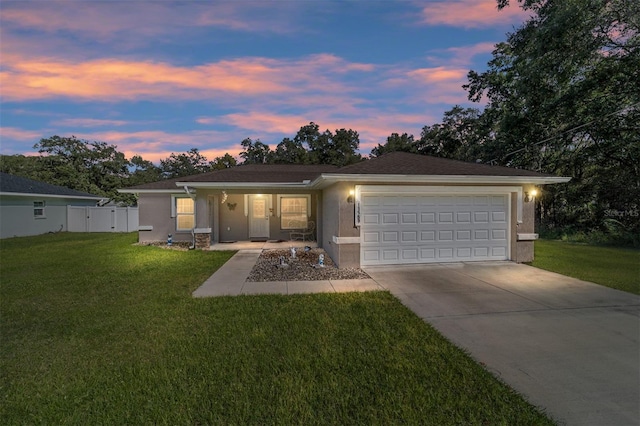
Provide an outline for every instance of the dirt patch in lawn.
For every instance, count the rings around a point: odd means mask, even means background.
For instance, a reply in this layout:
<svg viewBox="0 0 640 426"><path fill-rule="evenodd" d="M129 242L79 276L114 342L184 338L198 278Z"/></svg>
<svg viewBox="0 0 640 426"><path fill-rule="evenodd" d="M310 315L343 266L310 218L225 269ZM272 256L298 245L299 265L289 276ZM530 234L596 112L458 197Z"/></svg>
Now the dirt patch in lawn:
<svg viewBox="0 0 640 426"><path fill-rule="evenodd" d="M313 248L305 250L301 249L296 251L296 255L294 259L290 250L284 249L263 250L256 264L249 275L247 281L259 282L278 281L307 281L349 279L365 279L370 278L365 272L358 268L348 268L338 269L332 260L322 248ZM324 267L319 266L320 255L324 255ZM281 258L287 266L280 266Z"/></svg>

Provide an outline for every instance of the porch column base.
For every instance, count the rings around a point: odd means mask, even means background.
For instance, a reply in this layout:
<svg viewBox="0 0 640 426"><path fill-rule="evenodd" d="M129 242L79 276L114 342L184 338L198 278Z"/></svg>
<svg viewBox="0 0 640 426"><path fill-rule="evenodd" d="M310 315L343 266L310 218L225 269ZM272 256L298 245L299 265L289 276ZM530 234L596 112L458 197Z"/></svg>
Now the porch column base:
<svg viewBox="0 0 640 426"><path fill-rule="evenodd" d="M195 248L198 249L202 249L209 248L211 244L211 233L210 231L208 232L195 232Z"/></svg>

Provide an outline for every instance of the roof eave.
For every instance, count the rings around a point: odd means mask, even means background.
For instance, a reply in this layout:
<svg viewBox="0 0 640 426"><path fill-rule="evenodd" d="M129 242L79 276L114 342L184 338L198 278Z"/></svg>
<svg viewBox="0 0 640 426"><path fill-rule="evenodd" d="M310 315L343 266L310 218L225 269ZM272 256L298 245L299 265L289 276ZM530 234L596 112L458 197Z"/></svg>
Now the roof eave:
<svg viewBox="0 0 640 426"><path fill-rule="evenodd" d="M456 184L536 184L540 185L545 184L552 184L565 183L570 181L571 177L541 176L489 176L467 175L400 175L378 174L323 174L311 183L311 187L318 189L324 188L334 183L347 181L352 182L393 183Z"/></svg>
<svg viewBox="0 0 640 426"><path fill-rule="evenodd" d="M181 191L177 187L174 189L165 188L163 189L143 189L129 188L117 189L118 193L130 194L134 194L145 193L154 194L152 193L161 194L165 193L168 194L172 194Z"/></svg>
<svg viewBox="0 0 640 426"><path fill-rule="evenodd" d="M75 199L96 200L101 200L109 198L107 197L92 196L70 195L51 194L37 193L30 193L8 192L0 192L0 196L10 196L33 197L38 197L61 198Z"/></svg>
<svg viewBox="0 0 640 426"><path fill-rule="evenodd" d="M310 184L309 182L176 182L177 186L182 187L187 186L191 188L210 189L241 189L272 188L278 189L295 188L309 188Z"/></svg>

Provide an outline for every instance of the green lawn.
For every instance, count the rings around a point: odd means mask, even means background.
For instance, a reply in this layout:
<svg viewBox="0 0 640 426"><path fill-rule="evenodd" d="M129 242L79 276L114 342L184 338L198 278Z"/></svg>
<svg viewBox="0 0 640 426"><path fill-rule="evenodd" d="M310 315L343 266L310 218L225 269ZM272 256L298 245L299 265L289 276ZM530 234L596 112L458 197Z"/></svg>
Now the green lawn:
<svg viewBox="0 0 640 426"><path fill-rule="evenodd" d="M535 259L532 265L536 267L621 290L640 295L640 250L594 246L551 240L537 240L535 244Z"/></svg>
<svg viewBox="0 0 640 426"><path fill-rule="evenodd" d="M284 296L252 296L194 299L189 294L231 256L231 252L174 251L133 245L135 234L57 234L0 241L1 276L0 420L3 425L26 424L378 424L474 424L537 425L553 423L437 333L386 292Z"/></svg>

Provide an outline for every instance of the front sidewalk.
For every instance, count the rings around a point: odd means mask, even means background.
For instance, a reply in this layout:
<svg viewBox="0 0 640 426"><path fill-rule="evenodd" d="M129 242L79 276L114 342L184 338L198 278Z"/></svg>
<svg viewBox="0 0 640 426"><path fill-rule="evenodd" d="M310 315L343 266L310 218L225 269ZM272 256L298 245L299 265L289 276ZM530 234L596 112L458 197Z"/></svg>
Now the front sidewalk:
<svg viewBox="0 0 640 426"><path fill-rule="evenodd" d="M332 293L374 291L380 291L385 290L372 279L332 280L264 282L247 282L246 280L262 251L261 247L250 249L241 249L198 288L191 294L196 298L226 296L269 294Z"/></svg>

